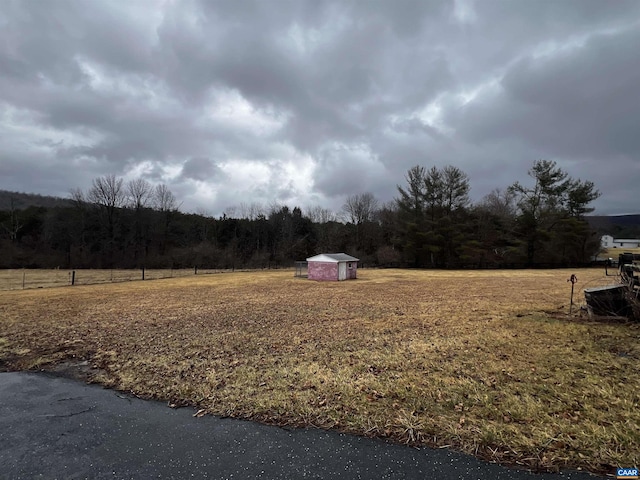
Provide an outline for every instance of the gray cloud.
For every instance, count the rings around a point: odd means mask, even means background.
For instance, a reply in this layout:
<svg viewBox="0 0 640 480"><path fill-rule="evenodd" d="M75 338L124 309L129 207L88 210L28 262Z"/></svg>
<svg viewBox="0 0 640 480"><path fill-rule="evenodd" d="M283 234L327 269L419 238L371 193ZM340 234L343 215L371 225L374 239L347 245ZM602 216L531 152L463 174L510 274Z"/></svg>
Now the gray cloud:
<svg viewBox="0 0 640 480"><path fill-rule="evenodd" d="M181 176L186 179L201 181L218 181L225 176L219 167L208 158L199 157L197 158L192 158L188 160L183 164L182 169Z"/></svg>
<svg viewBox="0 0 640 480"><path fill-rule="evenodd" d="M205 209L215 215L240 202L319 204L338 210L348 193L371 191L383 201L392 199L411 165L456 165L470 175L475 200L497 187L504 188L515 180L526 181L526 172L536 158L554 159L574 176L594 180L604 195L595 203L600 214L633 210L640 170L638 166L640 114L638 50L640 46L640 4L634 1L602 2L598 0L515 2L465 0L432 2L418 0L357 2L280 0L276 1L105 2L55 1L27 2L0 2L0 188L63 195L72 187L87 187L93 177L110 173L169 184L187 210Z"/></svg>

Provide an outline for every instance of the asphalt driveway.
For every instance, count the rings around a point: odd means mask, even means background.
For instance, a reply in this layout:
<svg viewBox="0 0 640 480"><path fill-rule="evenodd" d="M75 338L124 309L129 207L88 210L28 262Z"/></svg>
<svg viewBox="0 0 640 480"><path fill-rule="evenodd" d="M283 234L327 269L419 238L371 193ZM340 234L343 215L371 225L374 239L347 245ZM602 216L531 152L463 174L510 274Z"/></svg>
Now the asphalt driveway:
<svg viewBox="0 0 640 480"><path fill-rule="evenodd" d="M559 474L536 474L482 462L470 456L442 449L417 449L349 435L312 429L286 429L244 421L206 416L196 419L193 408L170 409L164 403L142 400L94 385L41 373L0 373L0 479L156 478L267 479L448 479L535 480L568 479L583 480L599 478L578 471Z"/></svg>

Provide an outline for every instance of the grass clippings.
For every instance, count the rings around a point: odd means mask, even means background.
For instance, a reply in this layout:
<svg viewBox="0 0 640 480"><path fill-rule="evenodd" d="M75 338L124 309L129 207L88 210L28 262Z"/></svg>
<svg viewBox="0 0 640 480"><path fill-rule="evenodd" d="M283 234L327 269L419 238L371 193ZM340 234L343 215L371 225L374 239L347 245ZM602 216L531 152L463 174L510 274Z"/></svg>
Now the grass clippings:
<svg viewBox="0 0 640 480"><path fill-rule="evenodd" d="M361 270L357 281L321 283L294 278L292 272L252 272L129 283L4 292L0 295L0 368L32 370L88 360L93 381L143 397L161 399L174 406L194 405L203 413L246 418L279 425L310 426L385 438L413 445L446 446L496 462L540 470L575 468L609 474L616 467L640 464L640 430L638 362L640 355L638 324L593 321L581 313L569 316L570 274L578 274L575 303L583 303L582 289L614 281L600 270L440 271Z"/></svg>

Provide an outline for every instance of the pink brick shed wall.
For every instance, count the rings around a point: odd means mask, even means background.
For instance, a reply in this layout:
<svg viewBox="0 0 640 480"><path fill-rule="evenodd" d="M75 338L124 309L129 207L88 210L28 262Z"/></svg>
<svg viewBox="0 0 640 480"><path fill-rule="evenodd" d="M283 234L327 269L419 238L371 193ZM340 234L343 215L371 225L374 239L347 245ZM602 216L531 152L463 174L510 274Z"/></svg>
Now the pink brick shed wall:
<svg viewBox="0 0 640 480"><path fill-rule="evenodd" d="M338 281L338 263L324 262L308 262L308 278L313 280L330 281Z"/></svg>
<svg viewBox="0 0 640 480"><path fill-rule="evenodd" d="M308 262L308 278L313 280L326 281L338 281L338 268L339 263L327 262ZM346 279L357 279L357 262L346 262ZM352 269L348 268L349 263L352 263Z"/></svg>

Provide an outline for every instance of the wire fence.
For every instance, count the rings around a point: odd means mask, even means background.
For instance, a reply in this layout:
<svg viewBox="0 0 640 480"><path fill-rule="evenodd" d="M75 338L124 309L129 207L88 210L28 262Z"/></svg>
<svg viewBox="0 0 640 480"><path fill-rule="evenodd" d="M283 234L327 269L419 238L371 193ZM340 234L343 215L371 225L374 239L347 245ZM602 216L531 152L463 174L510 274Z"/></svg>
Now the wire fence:
<svg viewBox="0 0 640 480"><path fill-rule="evenodd" d="M306 278L308 277L308 262L304 261L296 261L295 264L295 271L294 275L295 277Z"/></svg>
<svg viewBox="0 0 640 480"><path fill-rule="evenodd" d="M40 269L16 269L0 270L0 291L26 289L59 287L63 286L84 285L161 279L224 273L241 270L235 269L205 269L194 268L190 269L80 269L70 270L56 269L52 270Z"/></svg>

